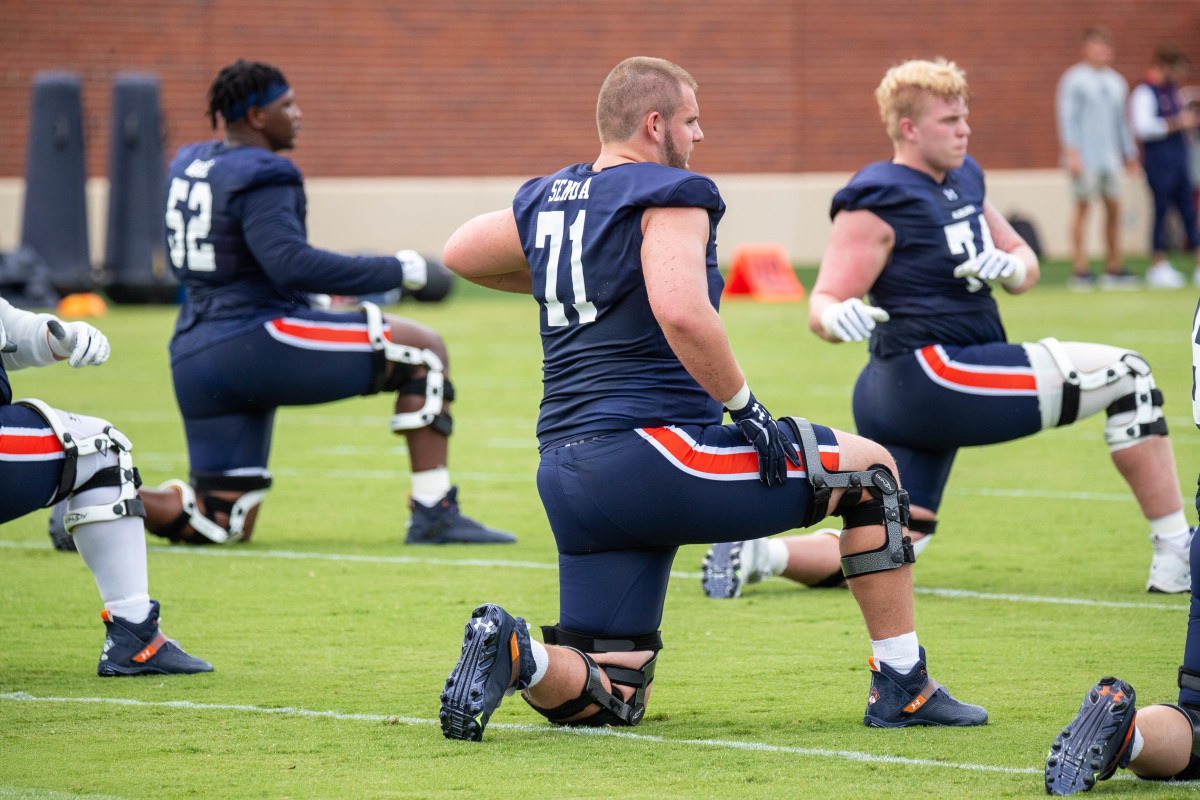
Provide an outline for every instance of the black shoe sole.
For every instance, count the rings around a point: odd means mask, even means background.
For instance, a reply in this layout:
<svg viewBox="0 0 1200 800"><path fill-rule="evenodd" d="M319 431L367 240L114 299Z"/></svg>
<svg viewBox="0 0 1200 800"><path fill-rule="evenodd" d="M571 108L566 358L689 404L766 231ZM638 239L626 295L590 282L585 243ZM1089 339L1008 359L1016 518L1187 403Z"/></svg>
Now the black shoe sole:
<svg viewBox="0 0 1200 800"><path fill-rule="evenodd" d="M1045 786L1047 794L1065 796L1092 789L1097 781L1107 779L1115 772L1119 754L1132 727L1135 693L1131 685L1113 677L1105 677L1087 693L1075 719L1062 730L1052 743L1045 769ZM1118 749L1110 755L1109 763L1104 763L1104 750L1115 740L1119 740ZM1120 700L1110 700L1115 695L1120 695Z"/></svg>
<svg viewBox="0 0 1200 800"><path fill-rule="evenodd" d="M715 544L712 549L725 546L730 548L726 560L725 569L713 569L708 566L711 560L711 555L707 555L702 566L702 588L706 596L712 599L736 599L740 594L741 587L738 582L737 571L741 565L740 560L744 543L739 542Z"/></svg>
<svg viewBox="0 0 1200 800"><path fill-rule="evenodd" d="M475 610L465 628L463 650L457 663L447 680L440 698L441 706L439 718L445 738L468 741L480 741L488 718L500 702L490 709L486 708L486 689L491 670L497 666L503 627L497 619L494 629L475 629L474 621L488 616L489 606L481 606ZM490 661L492 666L481 670L480 665Z"/></svg>

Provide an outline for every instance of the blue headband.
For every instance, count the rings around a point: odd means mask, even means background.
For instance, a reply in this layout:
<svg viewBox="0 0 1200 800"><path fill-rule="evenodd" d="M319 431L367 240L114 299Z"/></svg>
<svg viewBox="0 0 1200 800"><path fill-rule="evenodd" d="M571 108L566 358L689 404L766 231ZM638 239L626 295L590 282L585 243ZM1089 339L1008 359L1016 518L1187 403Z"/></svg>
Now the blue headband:
<svg viewBox="0 0 1200 800"><path fill-rule="evenodd" d="M270 104L288 92L290 87L285 83L271 83L269 88L262 93L256 92L252 93L241 102L222 112L227 123L236 121L244 117L251 107L262 107Z"/></svg>

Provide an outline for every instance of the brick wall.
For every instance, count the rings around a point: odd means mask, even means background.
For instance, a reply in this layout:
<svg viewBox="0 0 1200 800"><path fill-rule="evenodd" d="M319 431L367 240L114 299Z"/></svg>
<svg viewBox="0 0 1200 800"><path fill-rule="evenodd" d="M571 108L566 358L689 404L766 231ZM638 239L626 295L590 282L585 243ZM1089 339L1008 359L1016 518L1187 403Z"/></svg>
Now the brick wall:
<svg viewBox="0 0 1200 800"><path fill-rule="evenodd" d="M305 125L295 159L309 177L539 175L598 152L593 120L595 94L610 66L628 55L657 55L685 65L700 82L701 123L708 138L692 159L693 169L713 173L848 171L891 153L874 108L872 91L886 67L905 58L944 55L966 67L972 86L972 151L988 169L1049 168L1057 162L1052 96L1058 75L1077 58L1081 27L1094 22L1111 26L1117 35L1117 69L1133 83L1157 40L1170 37L1200 52L1200 4L1195 0L1000 3L858 0L846 2L730 0L608 0L602 3L532 0L491 2L348 0L338 2L243 0L0 0L0 101L9 135L0 141L0 177L23 176L31 81L39 69L70 69L82 75L89 174L106 174L111 80L121 71L152 71L160 76L169 154L181 143L209 136L205 91L220 67L241 56L280 65L296 90Z"/></svg>

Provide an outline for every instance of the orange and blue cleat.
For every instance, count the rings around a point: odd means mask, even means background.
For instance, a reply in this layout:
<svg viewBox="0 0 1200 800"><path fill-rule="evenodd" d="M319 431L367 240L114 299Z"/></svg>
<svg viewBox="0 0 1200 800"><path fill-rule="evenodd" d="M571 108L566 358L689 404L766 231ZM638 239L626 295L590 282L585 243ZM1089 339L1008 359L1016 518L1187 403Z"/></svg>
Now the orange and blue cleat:
<svg viewBox="0 0 1200 800"><path fill-rule="evenodd" d="M1114 677L1108 676L1102 678L1085 696L1078 714L1053 741L1046 761L1045 784L1047 794L1065 796L1092 789L1097 781L1109 779L1118 768L1129 764L1129 744L1133 737L1133 723L1135 716L1135 691L1131 685Z"/></svg>
<svg viewBox="0 0 1200 800"><path fill-rule="evenodd" d="M938 726L975 726L987 724L987 710L980 706L963 703L953 698L947 690L927 675L924 647L919 649L920 661L907 673L903 675L888 665L872 657L869 661L872 671L872 682L864 722L864 726L894 728L919 725Z"/></svg>
<svg viewBox="0 0 1200 800"><path fill-rule="evenodd" d="M190 674L213 671L213 666L206 661L190 656L173 640L166 637L159 629L159 602L151 600L151 613L144 622L135 624L104 611L102 615L107 633L97 670L98 675L104 677L155 674Z"/></svg>

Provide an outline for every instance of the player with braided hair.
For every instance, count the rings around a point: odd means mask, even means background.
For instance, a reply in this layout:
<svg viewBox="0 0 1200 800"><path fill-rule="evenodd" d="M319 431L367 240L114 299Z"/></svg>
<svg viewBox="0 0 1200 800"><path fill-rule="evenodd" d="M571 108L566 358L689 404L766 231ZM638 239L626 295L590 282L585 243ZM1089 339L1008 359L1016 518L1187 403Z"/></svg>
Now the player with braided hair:
<svg viewBox="0 0 1200 800"><path fill-rule="evenodd" d="M222 69L210 88L208 114L215 130L222 119L224 137L182 146L169 166L164 230L171 269L188 291L170 345L172 377L187 439L191 470L189 482L174 480L142 493L151 532L173 540L199 544L236 542L250 537L261 503L272 481L267 465L275 411L280 406L313 404L384 391L397 395L390 429L406 437L412 474L406 543L513 543L514 535L485 526L461 514L447 466L453 392L445 343L436 332L413 321L384 314L372 303L362 303L358 311L334 312L311 308L311 294L364 295L403 286L415 290L424 286L430 265L414 251L402 250L394 256L350 257L316 249L306 241L306 196L300 171L278 152L294 148L302 114L283 72L268 64L241 60Z"/></svg>

